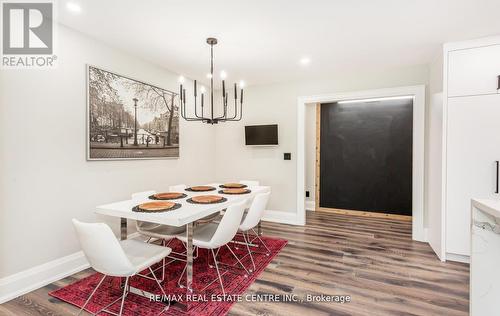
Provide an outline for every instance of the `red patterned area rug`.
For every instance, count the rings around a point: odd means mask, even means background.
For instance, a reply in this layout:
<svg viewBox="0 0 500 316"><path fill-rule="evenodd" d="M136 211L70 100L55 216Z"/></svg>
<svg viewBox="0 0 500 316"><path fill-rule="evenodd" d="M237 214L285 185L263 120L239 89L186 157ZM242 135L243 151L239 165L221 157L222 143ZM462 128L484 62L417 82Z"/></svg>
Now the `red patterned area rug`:
<svg viewBox="0 0 500 316"><path fill-rule="evenodd" d="M174 304L160 315L226 315L231 307L237 300L239 295L243 295L246 290L287 244L287 240L263 237L264 242L273 252L268 256L258 253L253 254L256 270L246 277L241 269L219 265L221 272L226 271L222 277L227 298L221 301L222 293L215 268L210 268L207 262L209 254L207 250L199 249L198 257L194 260L193 271L193 285L194 293L188 298L184 289L178 287L177 283L184 267L185 263L180 261L173 262L166 266L166 279L162 284L167 295L172 299L184 302L188 299L190 306L189 312L185 312ZM50 295L80 308L85 302L102 277L98 272L74 283L50 293ZM107 277L86 308L90 312L95 313L121 296L122 292L120 286L121 282L120 278ZM158 315L167 306L162 303L131 293L127 296L124 307L123 315L130 316ZM136 275L131 280L131 286L152 293L160 295L161 291L154 281ZM238 266L237 262L226 247L222 247L217 257L218 262ZM241 245L236 249L236 244L232 244L231 248L240 259L247 254L246 247ZM169 246L179 253L183 248L180 242L176 240ZM247 269L252 267L248 254L242 261ZM107 309L117 313L120 307L119 301ZM161 268L154 274L161 279ZM208 287L202 291L212 280L217 280ZM98 315L111 315L103 312ZM214 264L211 256L209 263ZM181 283L185 284L185 275ZM264 251L261 246L257 251Z"/></svg>

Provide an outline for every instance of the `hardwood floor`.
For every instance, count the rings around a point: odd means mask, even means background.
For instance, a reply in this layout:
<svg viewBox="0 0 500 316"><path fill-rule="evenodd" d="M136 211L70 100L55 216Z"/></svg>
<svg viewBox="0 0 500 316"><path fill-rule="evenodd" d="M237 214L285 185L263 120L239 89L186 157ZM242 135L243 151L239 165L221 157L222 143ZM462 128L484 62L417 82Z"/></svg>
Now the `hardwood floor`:
<svg viewBox="0 0 500 316"><path fill-rule="evenodd" d="M416 315L468 315L469 293L469 268L467 264L440 262L427 244L411 241L411 222L391 219L362 217L320 212L308 212L307 225L302 227L270 223L263 223L264 234L288 239L289 243L253 285L248 289L247 294L297 294L302 297L308 294L351 295L350 303L315 302L259 303L243 301L234 305L230 311L230 315ZM0 315L67 315L76 311L75 307L48 296L48 292L91 274L92 270L86 270L6 303L0 306Z"/></svg>

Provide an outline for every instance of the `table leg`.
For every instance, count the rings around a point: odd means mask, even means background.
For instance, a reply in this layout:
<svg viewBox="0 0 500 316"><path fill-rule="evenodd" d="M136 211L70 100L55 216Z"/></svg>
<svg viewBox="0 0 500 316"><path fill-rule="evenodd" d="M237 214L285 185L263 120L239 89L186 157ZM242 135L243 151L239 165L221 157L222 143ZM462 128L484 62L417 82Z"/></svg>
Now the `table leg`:
<svg viewBox="0 0 500 316"><path fill-rule="evenodd" d="M261 222L260 220L258 224L257 231L258 235L260 236L262 235L262 231Z"/></svg>
<svg viewBox="0 0 500 316"><path fill-rule="evenodd" d="M121 218L120 221L121 236L120 237L121 240L126 240L128 235L127 228L127 218Z"/></svg>
<svg viewBox="0 0 500 316"><path fill-rule="evenodd" d="M193 266L193 246L192 242L193 236L193 223L188 223L186 226L186 241L187 239L186 248L187 253L186 274L186 288L188 292L188 294L192 293L192 288Z"/></svg>

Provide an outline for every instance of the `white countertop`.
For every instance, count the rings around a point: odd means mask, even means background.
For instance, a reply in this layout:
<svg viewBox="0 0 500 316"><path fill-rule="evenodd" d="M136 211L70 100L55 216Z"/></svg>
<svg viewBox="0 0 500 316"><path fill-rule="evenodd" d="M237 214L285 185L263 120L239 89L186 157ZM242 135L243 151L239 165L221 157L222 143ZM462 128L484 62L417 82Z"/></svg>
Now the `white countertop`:
<svg viewBox="0 0 500 316"><path fill-rule="evenodd" d="M488 199L472 199L472 206L494 217L499 218L500 218L500 200Z"/></svg>

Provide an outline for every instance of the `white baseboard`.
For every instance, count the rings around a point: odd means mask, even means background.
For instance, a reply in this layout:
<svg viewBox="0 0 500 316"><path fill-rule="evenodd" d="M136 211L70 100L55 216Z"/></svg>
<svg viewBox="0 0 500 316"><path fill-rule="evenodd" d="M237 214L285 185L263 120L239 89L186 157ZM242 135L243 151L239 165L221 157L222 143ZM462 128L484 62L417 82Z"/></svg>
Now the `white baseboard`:
<svg viewBox="0 0 500 316"><path fill-rule="evenodd" d="M32 291L89 268L89 264L82 251L80 251L70 255L60 258L11 275L0 279L0 304L1 304ZM130 239L138 237L139 233L133 233L128 236Z"/></svg>
<svg viewBox="0 0 500 316"><path fill-rule="evenodd" d="M304 225L304 224L297 220L297 214L295 213L282 211L272 210L266 210L262 219L264 221L266 221L278 223L296 225Z"/></svg>
<svg viewBox="0 0 500 316"><path fill-rule="evenodd" d="M0 304L37 289L73 274L81 271L89 267L89 265L82 251L60 258L15 274L9 276L4 278L0 279Z"/></svg>
<svg viewBox="0 0 500 316"><path fill-rule="evenodd" d="M446 261L453 261L465 263L470 263L470 257L465 255L456 254L452 253L446 253Z"/></svg>
<svg viewBox="0 0 500 316"><path fill-rule="evenodd" d="M305 203L305 207L307 211L315 211L316 207L315 205L315 201L310 200L306 200Z"/></svg>

